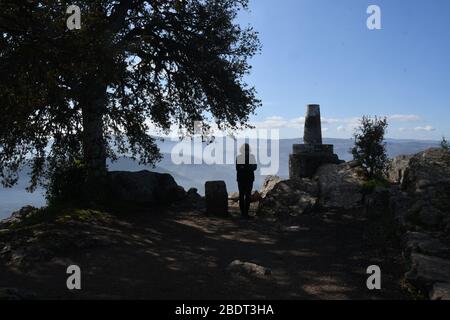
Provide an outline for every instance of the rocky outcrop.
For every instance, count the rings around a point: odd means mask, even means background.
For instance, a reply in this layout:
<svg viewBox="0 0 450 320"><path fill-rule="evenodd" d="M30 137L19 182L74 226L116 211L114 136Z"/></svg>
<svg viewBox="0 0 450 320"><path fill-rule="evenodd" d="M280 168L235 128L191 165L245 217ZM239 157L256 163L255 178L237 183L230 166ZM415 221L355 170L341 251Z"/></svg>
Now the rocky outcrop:
<svg viewBox="0 0 450 320"><path fill-rule="evenodd" d="M177 184L172 176L168 174L162 174L148 171L132 172L117 172L108 172L108 189L110 196L114 201L128 203L136 205L150 206L167 205L184 199L186 195L185 190Z"/></svg>
<svg viewBox="0 0 450 320"><path fill-rule="evenodd" d="M412 157L411 155L401 155L401 156L394 158L391 163L388 173L388 178L390 182L395 183L402 184L404 179L406 170L409 165L409 162Z"/></svg>
<svg viewBox="0 0 450 320"><path fill-rule="evenodd" d="M391 198L391 205L401 226L407 230L419 231L423 229L432 232L442 232L448 234L450 215L450 151L442 149L429 149L429 150L419 153L411 157L406 168L401 187L394 191Z"/></svg>
<svg viewBox="0 0 450 320"><path fill-rule="evenodd" d="M258 210L258 215L260 216L278 219L283 219L300 215L306 213L311 212L317 205L319 197L319 190L317 182L306 178L301 179L297 179L281 181L276 184L274 184L272 190L265 189L264 192L266 195L260 203Z"/></svg>
<svg viewBox="0 0 450 320"><path fill-rule="evenodd" d="M357 166L352 162L349 163L338 164L328 164L319 168L314 178L318 182L320 189L320 206L326 210L349 210L361 208L363 207L363 188L364 180Z"/></svg>
<svg viewBox="0 0 450 320"><path fill-rule="evenodd" d="M394 159L390 178L400 185L391 189L390 208L394 213L396 221L405 233L403 243L405 256L411 263L410 271L405 275L408 280L426 293L432 299L449 299L450 270L450 151L443 149L433 148L409 157L404 156ZM395 170L399 173L395 181Z"/></svg>

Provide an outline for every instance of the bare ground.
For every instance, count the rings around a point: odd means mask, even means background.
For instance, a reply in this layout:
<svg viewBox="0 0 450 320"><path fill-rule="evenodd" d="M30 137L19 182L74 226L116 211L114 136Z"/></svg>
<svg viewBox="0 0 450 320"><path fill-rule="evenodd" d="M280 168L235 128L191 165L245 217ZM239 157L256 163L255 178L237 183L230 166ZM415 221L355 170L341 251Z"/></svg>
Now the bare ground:
<svg viewBox="0 0 450 320"><path fill-rule="evenodd" d="M97 238L108 239L101 245L94 245L81 249L69 248L49 262L19 270L0 260L0 287L11 287L33 292L36 298L77 299L405 299L412 298L402 284L404 269L400 252L394 241L383 236L383 226L350 216L327 214L304 215L289 225L282 226L258 219L245 220L238 217L237 208L233 206L231 218L206 217L201 212L161 212L157 214L147 212L117 219L110 223L93 229L78 224L72 229L75 233L86 227L84 234L95 233ZM260 279L227 273L227 266L234 260L247 261L270 268L273 274L265 279ZM78 264L82 271L82 291L71 292L66 289L66 269L69 264ZM369 291L366 286L367 266L380 265L382 272L382 291Z"/></svg>

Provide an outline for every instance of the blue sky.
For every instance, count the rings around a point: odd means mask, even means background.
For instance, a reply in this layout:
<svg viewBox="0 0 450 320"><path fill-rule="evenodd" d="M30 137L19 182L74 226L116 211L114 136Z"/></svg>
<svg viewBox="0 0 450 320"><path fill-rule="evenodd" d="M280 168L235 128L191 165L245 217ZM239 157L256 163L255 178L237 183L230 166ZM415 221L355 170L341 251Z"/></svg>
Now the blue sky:
<svg viewBox="0 0 450 320"><path fill-rule="evenodd" d="M364 115L388 116L390 120L389 138L439 139L444 135L450 138L450 0L283 0L250 0L250 12L242 14L239 19L241 24L251 24L259 33L263 47L262 53L252 60L253 70L247 81L255 86L264 105L252 120L260 128L282 128L281 137L298 137L302 135L302 124L306 103L319 103L322 107L324 136L344 138L350 137L358 118ZM369 15L365 12L370 4L378 5L381 9L382 30L369 30L365 24Z"/></svg>

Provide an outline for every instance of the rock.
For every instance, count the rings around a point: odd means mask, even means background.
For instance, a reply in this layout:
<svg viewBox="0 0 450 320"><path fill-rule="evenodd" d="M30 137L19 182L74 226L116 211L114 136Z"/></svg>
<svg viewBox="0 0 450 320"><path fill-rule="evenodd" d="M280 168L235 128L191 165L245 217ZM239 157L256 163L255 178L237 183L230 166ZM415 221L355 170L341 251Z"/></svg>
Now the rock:
<svg viewBox="0 0 450 320"><path fill-rule="evenodd" d="M261 194L257 191L253 191L251 197L251 202L253 203L258 202L262 200ZM239 194L238 192L234 192L229 195L228 199L233 202L238 202L239 200Z"/></svg>
<svg viewBox="0 0 450 320"><path fill-rule="evenodd" d="M388 180L393 183L402 184L405 174L405 172L409 165L409 162L412 157L411 155L402 155L398 157L397 157L392 160L391 165L388 172Z"/></svg>
<svg viewBox="0 0 450 320"><path fill-rule="evenodd" d="M246 262L242 262L239 260L235 260L229 265L227 269L230 273L242 275L246 276L250 276L260 278L266 278L272 274L271 269L252 263Z"/></svg>
<svg viewBox="0 0 450 320"><path fill-rule="evenodd" d="M236 202L240 201L239 200L239 194L238 192L234 192L230 194L228 199L231 201Z"/></svg>
<svg viewBox="0 0 450 320"><path fill-rule="evenodd" d="M415 232L407 232L405 235L403 240L406 254L417 253L445 258L447 258L450 252L450 249L444 244L440 240L433 238L429 235L425 233Z"/></svg>
<svg viewBox="0 0 450 320"><path fill-rule="evenodd" d="M209 181L211 182L206 182L205 187L206 209L207 215L218 216L228 216L228 195L226 185L224 181Z"/></svg>
<svg viewBox="0 0 450 320"><path fill-rule="evenodd" d="M364 201L365 211L366 216L379 216L384 214L389 211L389 207L390 191L388 188L376 187L372 193L368 194L364 197Z"/></svg>
<svg viewBox="0 0 450 320"><path fill-rule="evenodd" d="M176 204L176 208L183 210L189 210L193 209L200 210L205 208L205 199L198 193L198 189L194 188L192 188L187 191L186 196L182 202Z"/></svg>
<svg viewBox="0 0 450 320"><path fill-rule="evenodd" d="M439 148L432 148L412 156L405 156L394 159L394 170L403 170L404 174L401 182L404 193L403 198L409 198L403 203L408 205L402 205L401 208L397 206L394 211L396 216L404 218L405 226L411 230L418 228L425 228L431 231L446 232L448 236L450 230L447 226L446 222L450 215L450 151Z"/></svg>
<svg viewBox="0 0 450 320"><path fill-rule="evenodd" d="M429 199L431 205L444 212L450 212L450 151L439 148L435 148L424 151L415 155L409 160L408 173L404 180L404 186L408 193L425 199Z"/></svg>
<svg viewBox="0 0 450 320"><path fill-rule="evenodd" d="M185 199L186 193L182 187L178 186L173 177L168 174L163 174L147 171L141 171L139 172L108 172L109 184L108 184L110 196L116 201L139 205L149 206L164 205Z"/></svg>
<svg viewBox="0 0 450 320"><path fill-rule="evenodd" d="M275 219L284 219L298 216L305 213L311 212L316 206L318 202L319 190L317 182L307 178L288 180L281 181L272 188L262 200L258 208L258 215Z"/></svg>
<svg viewBox="0 0 450 320"><path fill-rule="evenodd" d="M429 298L432 300L450 300L450 283L438 283L434 284L433 289L431 290Z"/></svg>
<svg viewBox="0 0 450 320"><path fill-rule="evenodd" d="M267 195L278 183L282 181L282 180L280 177L276 176L267 176L261 188L260 194L262 199L264 199Z"/></svg>
<svg viewBox="0 0 450 320"><path fill-rule="evenodd" d="M186 201L191 201L195 202L204 200L203 199L202 196L198 193L198 189L194 188L191 188L187 191L186 196Z"/></svg>
<svg viewBox="0 0 450 320"><path fill-rule="evenodd" d="M363 198L362 189L364 181L360 175L358 169L353 168L347 163L337 165L335 164L328 164L320 167L315 176L319 183L320 191L320 206L325 209L330 210L348 210L361 208Z"/></svg>
<svg viewBox="0 0 450 320"><path fill-rule="evenodd" d="M7 218L1 221L1 224L5 225L9 225L14 223L18 223L31 216L39 211L39 209L32 206L25 206L19 210L12 213L9 218Z"/></svg>
<svg viewBox="0 0 450 320"><path fill-rule="evenodd" d="M431 289L433 285L440 282L449 283L450 281L450 261L445 259L425 255L416 253L411 253L411 270L405 274L406 279L419 288L427 290Z"/></svg>
<svg viewBox="0 0 450 320"><path fill-rule="evenodd" d="M259 202L262 200L262 196L261 195L258 191L254 191L251 196L251 201L252 203Z"/></svg>
<svg viewBox="0 0 450 320"><path fill-rule="evenodd" d="M437 227L441 224L442 218L444 215L441 211L433 207L429 206L430 207L423 207L420 211L418 218L419 219L419 223L425 226L426 227L431 228L433 229Z"/></svg>

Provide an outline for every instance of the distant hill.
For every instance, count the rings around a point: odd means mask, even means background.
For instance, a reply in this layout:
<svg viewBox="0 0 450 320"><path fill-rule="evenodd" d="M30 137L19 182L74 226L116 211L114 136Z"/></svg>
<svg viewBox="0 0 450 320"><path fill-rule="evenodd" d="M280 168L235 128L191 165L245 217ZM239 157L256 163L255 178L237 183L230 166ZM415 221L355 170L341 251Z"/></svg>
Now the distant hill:
<svg viewBox="0 0 450 320"><path fill-rule="evenodd" d="M205 181L216 180L225 180L229 192L233 192L237 191L237 185L235 181L235 170L234 165L177 165L172 162L171 157L171 151L177 142L167 140L159 143L161 151L163 152L163 160L153 169L144 166L140 166L129 159L122 158L117 162L109 165L111 170L127 170L134 171L146 169L153 170L157 172L172 174L177 182L186 189L193 187L198 189L202 195L204 192L204 185ZM414 154L429 148L438 146L439 142L433 141L397 140L387 139L387 149L389 157L394 157L405 154ZM280 166L278 175L283 178L288 178L288 171L289 155L292 151L292 145L296 143L302 143L301 139L283 139L279 141L279 162ZM351 160L350 150L354 142L350 139L324 139L324 143L334 145L335 151L338 155L340 159L347 161ZM265 178L257 173L255 184L255 189L259 189ZM272 143L268 140L268 146ZM233 150L226 150L230 152Z"/></svg>
<svg viewBox="0 0 450 320"><path fill-rule="evenodd" d="M169 140L158 143L163 155L162 161L154 168L143 166L127 158L121 158L117 162L109 164L110 170L137 171L146 169L162 173L169 173L174 177L178 184L182 186L186 189L193 187L198 189L200 194L204 194L204 182L212 180L225 180L229 192L233 192L237 191L237 184L235 180L235 170L234 165L177 165L172 162L171 157L171 152L177 142ZM25 191L28 179L26 169L20 175L19 185L11 189L4 189L0 188L0 219L5 217L13 211L29 204L37 206L41 206L45 204L42 190L37 190L37 193L30 194ZM438 146L439 142L433 141L397 140L387 139L387 147L389 156L393 157L404 154L414 154L429 148ZM296 143L302 143L301 139L284 139L279 141L279 161L280 167L277 174L283 178L288 178L288 159L292 149L292 145ZM348 161L351 157L349 151L353 143L351 139L324 139L324 143L335 145L335 153L339 154L340 159ZM254 188L259 189L266 177L260 176L258 170ZM229 153L233 150L227 150Z"/></svg>

